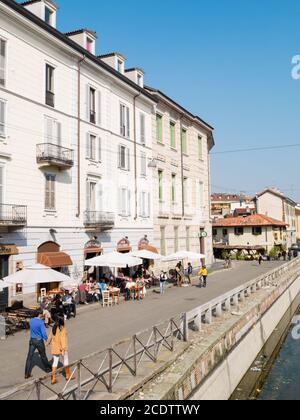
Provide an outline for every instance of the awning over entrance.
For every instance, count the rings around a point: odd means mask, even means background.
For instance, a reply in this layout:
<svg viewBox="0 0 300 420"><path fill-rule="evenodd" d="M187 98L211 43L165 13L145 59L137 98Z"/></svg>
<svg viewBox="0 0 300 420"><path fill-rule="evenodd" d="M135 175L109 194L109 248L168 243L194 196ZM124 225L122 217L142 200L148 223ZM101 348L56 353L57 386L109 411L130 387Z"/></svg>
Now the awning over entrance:
<svg viewBox="0 0 300 420"><path fill-rule="evenodd" d="M124 253L128 253L132 251L132 249L129 239L128 241L128 237L126 237L124 238L118 242L117 247L117 252Z"/></svg>
<svg viewBox="0 0 300 420"><path fill-rule="evenodd" d="M68 254L61 252L52 252L50 253L38 253L37 260L38 263L47 266L51 268L58 268L62 267L71 266L73 265L71 258Z"/></svg>
<svg viewBox="0 0 300 420"><path fill-rule="evenodd" d="M90 249L85 249L85 255L92 254L102 254L103 252L103 248L88 248Z"/></svg>
<svg viewBox="0 0 300 420"><path fill-rule="evenodd" d="M150 252L152 252L156 254L160 253L156 250L158 249L153 246L144 244L139 246L139 250L146 250Z"/></svg>

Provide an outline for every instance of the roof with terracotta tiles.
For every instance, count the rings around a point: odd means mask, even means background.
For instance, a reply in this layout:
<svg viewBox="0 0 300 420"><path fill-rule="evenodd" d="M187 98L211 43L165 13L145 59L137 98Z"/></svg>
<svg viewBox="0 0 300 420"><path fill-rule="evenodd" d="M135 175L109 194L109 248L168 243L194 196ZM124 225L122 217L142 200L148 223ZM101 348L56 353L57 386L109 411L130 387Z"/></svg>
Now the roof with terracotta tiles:
<svg viewBox="0 0 300 420"><path fill-rule="evenodd" d="M230 217L218 220L213 223L213 227L236 227L269 226L275 226L284 227L288 225L286 223L260 214L251 215L246 217Z"/></svg>

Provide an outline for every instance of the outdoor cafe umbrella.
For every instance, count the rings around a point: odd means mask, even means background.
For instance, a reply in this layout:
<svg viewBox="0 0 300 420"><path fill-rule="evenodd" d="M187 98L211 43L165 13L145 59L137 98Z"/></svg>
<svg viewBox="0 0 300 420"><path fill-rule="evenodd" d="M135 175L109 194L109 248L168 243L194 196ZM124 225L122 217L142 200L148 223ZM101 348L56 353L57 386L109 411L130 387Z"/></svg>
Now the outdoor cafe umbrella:
<svg viewBox="0 0 300 420"><path fill-rule="evenodd" d="M188 251L180 251L165 257L164 257L162 261L164 262L173 261L182 261L186 259L193 260L200 260L206 258L206 257L204 254L196 253Z"/></svg>
<svg viewBox="0 0 300 420"><path fill-rule="evenodd" d="M85 261L85 265L91 267L101 267L120 268L135 267L143 264L142 259L135 257L128 253L124 254L117 252L113 252L96 257Z"/></svg>
<svg viewBox="0 0 300 420"><path fill-rule="evenodd" d="M0 292L1 292L6 288L8 288L12 285L0 280Z"/></svg>
<svg viewBox="0 0 300 420"><path fill-rule="evenodd" d="M131 254L132 256L143 259L148 260L160 260L163 258L160 254L152 252L148 250L138 250L140 251L132 252Z"/></svg>
<svg viewBox="0 0 300 420"><path fill-rule="evenodd" d="M40 264L37 264L32 266L24 268L24 269L13 274L3 279L6 284L11 285L15 284L32 285L49 283L53 283L55 282L60 283L67 282L69 283L71 279L67 276L48 267Z"/></svg>

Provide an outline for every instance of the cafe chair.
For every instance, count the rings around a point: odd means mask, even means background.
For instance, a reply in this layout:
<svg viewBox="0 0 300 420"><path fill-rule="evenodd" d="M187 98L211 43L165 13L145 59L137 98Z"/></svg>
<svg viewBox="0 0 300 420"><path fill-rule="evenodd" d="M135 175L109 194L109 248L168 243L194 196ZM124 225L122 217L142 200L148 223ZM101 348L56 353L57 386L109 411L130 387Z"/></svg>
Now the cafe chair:
<svg viewBox="0 0 300 420"><path fill-rule="evenodd" d="M102 305L103 307L107 306L108 307L113 305L113 298L111 296L109 291L103 291L102 294Z"/></svg>

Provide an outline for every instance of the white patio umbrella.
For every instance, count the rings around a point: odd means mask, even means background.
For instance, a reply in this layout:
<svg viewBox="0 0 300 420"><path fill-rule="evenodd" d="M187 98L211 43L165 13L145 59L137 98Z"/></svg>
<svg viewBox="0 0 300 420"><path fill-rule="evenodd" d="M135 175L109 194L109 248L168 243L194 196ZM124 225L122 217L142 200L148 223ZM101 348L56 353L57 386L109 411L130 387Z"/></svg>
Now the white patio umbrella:
<svg viewBox="0 0 300 420"><path fill-rule="evenodd" d="M143 259L148 260L160 260L163 258L162 255L152 252L148 250L138 250L140 251L132 252L131 254L132 256Z"/></svg>
<svg viewBox="0 0 300 420"><path fill-rule="evenodd" d="M40 264L38 264L28 267L27 267L20 271L3 279L5 283L11 285L15 284L32 285L40 284L51 283L55 282L60 283L66 282L70 283L71 279L67 276L48 267Z"/></svg>
<svg viewBox="0 0 300 420"><path fill-rule="evenodd" d="M5 282L0 280L0 292L1 292L6 288L12 287L11 286L11 284Z"/></svg>
<svg viewBox="0 0 300 420"><path fill-rule="evenodd" d="M162 259L163 262L174 261L181 261L186 259L193 260L200 260L206 258L206 257L204 254L196 253L188 251L179 251L179 252L172 254Z"/></svg>
<svg viewBox="0 0 300 420"><path fill-rule="evenodd" d="M122 268L133 267L138 266L143 264L142 259L134 257L130 254L124 254L117 252L113 252L96 257L85 261L85 265L91 267L91 266L98 267Z"/></svg>

